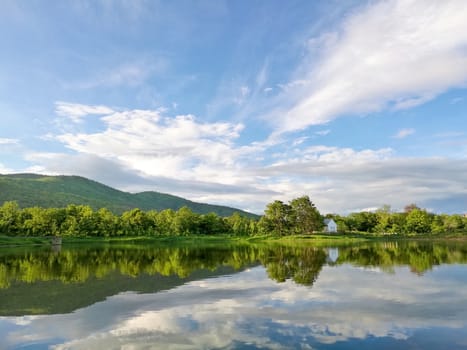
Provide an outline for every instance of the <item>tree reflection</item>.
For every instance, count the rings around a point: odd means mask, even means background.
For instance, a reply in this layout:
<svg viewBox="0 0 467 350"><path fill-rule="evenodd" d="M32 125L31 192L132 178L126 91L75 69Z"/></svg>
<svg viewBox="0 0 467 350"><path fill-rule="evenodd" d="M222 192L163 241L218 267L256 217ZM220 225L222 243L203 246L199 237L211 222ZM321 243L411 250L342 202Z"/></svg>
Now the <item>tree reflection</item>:
<svg viewBox="0 0 467 350"><path fill-rule="evenodd" d="M281 247L274 248L263 251L262 262L265 267L270 278L278 282L285 282L288 278L299 284L311 286L315 282L322 267L326 261L326 253L324 249L312 247L299 248Z"/></svg>
<svg viewBox="0 0 467 350"><path fill-rule="evenodd" d="M417 242L391 242L382 244L371 244L340 247L338 259L328 256L331 250L309 246L295 247L275 245L236 245L229 247L144 247L136 246L127 248L97 247L82 249L64 249L60 252L40 251L31 251L15 254L0 254L0 288L7 288L14 282L30 283L55 280L64 283L81 283L91 278L103 278L113 272L126 276L135 277L141 274L169 276L174 275L184 279L197 270L204 269L213 271L220 266L227 266L237 270L256 264L261 264L265 267L270 278L278 282L283 282L290 279L299 284L312 285L316 280L323 265L327 263L332 265L346 263L367 267L378 267L390 272L395 266L408 265L413 272L420 274L441 263L467 263L467 244L461 242L447 243Z"/></svg>

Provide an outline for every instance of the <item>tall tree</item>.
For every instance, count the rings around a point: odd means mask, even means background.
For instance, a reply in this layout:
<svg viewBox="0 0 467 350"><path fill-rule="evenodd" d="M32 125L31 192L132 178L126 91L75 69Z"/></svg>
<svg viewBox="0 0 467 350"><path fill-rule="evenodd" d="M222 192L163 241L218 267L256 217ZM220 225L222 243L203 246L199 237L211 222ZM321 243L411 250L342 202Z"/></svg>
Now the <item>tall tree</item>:
<svg viewBox="0 0 467 350"><path fill-rule="evenodd" d="M301 197L297 198L290 201L291 223L294 233L299 234L309 234L315 231L320 231L323 226L323 219L321 215L318 210L307 195Z"/></svg>
<svg viewBox="0 0 467 350"><path fill-rule="evenodd" d="M377 224L377 217L375 213L369 212L358 212L356 213L352 213L347 216L347 224L352 230L364 232L373 232Z"/></svg>
<svg viewBox="0 0 467 350"><path fill-rule="evenodd" d="M267 205L264 216L260 219L260 226L263 233L269 234L280 235L278 236L286 235L291 233L291 210L290 205L286 204L279 200L275 200L275 201Z"/></svg>
<svg viewBox="0 0 467 350"><path fill-rule="evenodd" d="M19 229L18 225L18 221L20 212L20 209L18 203L13 201L6 201L0 208L0 232L4 234L15 235Z"/></svg>
<svg viewBox="0 0 467 350"><path fill-rule="evenodd" d="M177 211L174 218L173 223L174 234L181 236L181 235L198 234L199 232L199 219L200 215L195 213L190 209L188 207L184 206Z"/></svg>
<svg viewBox="0 0 467 350"><path fill-rule="evenodd" d="M406 229L408 233L427 233L431 232L431 224L432 218L429 213L425 210L419 209L412 209L408 214L406 220Z"/></svg>

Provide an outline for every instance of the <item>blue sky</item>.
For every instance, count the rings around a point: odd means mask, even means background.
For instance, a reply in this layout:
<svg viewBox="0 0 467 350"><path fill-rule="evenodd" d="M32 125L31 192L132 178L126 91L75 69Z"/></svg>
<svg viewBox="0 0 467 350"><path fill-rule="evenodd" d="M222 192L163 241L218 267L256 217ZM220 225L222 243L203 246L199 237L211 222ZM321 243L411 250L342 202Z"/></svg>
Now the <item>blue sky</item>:
<svg viewBox="0 0 467 350"><path fill-rule="evenodd" d="M377 208L387 203L397 210L412 202L435 212L467 212L467 3L463 1L189 1L6 1L0 7L0 173L28 172L82 175L126 191L158 190L198 201L230 205L261 213L265 205L275 199L288 200L306 193L322 212L344 213Z"/></svg>

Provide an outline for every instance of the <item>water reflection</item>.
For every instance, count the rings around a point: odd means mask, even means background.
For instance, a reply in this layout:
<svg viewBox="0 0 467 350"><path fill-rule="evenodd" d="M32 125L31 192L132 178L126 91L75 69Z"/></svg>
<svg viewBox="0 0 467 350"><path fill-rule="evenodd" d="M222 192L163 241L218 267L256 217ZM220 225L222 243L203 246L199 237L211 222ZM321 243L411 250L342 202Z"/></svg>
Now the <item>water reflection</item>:
<svg viewBox="0 0 467 350"><path fill-rule="evenodd" d="M464 244L398 243L385 245L368 245L333 248L266 246L243 246L227 248L193 248L109 249L101 248L70 250L64 249L58 255L44 252L1 255L3 287L0 291L1 313L18 316L0 318L0 339L5 339L5 348L53 346L58 349L120 348L126 346L168 349L173 348L204 349L213 348L315 348L319 349L364 348L408 348L439 349L463 349L467 347L467 310L461 305L467 305L467 250ZM37 299L37 309L41 304L45 312L22 312L20 305L24 303L34 306L29 299ZM87 293L97 298L88 297L77 309L72 299ZM25 294L14 303L5 302L20 292L22 287ZM66 309L66 303L72 305L71 310L52 315L43 315ZM40 295L50 292L48 299ZM55 306L44 305L55 301Z"/></svg>
<svg viewBox="0 0 467 350"><path fill-rule="evenodd" d="M304 285L313 285L323 265L336 265L348 263L358 266L380 268L391 273L395 266L408 265L414 273L421 274L439 264L467 263L467 244L460 242L441 243L425 242L388 242L379 244L367 244L336 248L299 247L274 245L237 245L226 247L146 247L138 246L114 248L108 247L87 247L83 249L43 250L13 252L6 250L0 252L0 290L6 290L13 284L58 281L64 284L75 283L85 283L90 280L106 278L114 273L130 277L137 277L143 274L150 275L173 276L185 278L200 270L215 270L222 266L238 270L254 264L260 264L266 267L269 277L279 283L289 279Z"/></svg>

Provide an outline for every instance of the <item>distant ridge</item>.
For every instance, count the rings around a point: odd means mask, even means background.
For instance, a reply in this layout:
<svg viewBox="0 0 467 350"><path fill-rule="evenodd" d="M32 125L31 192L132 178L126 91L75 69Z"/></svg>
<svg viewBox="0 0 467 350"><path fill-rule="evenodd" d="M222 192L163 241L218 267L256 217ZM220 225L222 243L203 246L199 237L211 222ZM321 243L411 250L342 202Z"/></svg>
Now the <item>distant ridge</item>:
<svg viewBox="0 0 467 350"><path fill-rule="evenodd" d="M53 207L65 207L70 204L89 205L94 209L105 208L117 214L135 208L139 208L143 210L159 210L170 209L177 210L184 206L199 214L205 214L213 212L221 216L229 216L236 212L244 216L252 218L259 217L254 214L230 207L193 202L186 199L168 194L150 191L133 194L121 191L95 181L79 176L50 176L34 174L9 174L0 176L0 205L7 201L15 201L23 208L36 206L48 208Z"/></svg>

